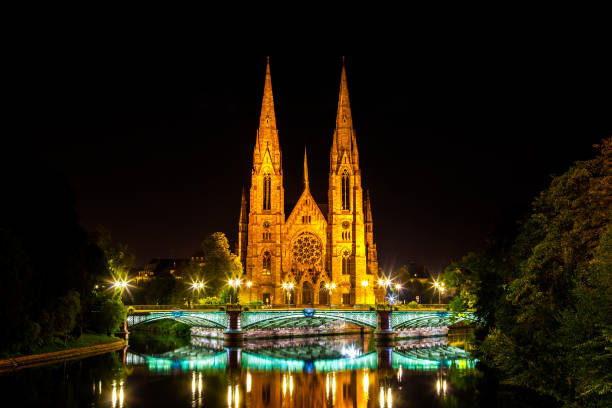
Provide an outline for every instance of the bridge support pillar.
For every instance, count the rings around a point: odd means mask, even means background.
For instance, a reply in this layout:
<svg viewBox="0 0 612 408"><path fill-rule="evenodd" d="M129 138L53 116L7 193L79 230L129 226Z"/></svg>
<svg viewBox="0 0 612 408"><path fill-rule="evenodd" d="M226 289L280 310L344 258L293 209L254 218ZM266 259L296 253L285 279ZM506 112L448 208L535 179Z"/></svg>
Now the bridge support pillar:
<svg viewBox="0 0 612 408"><path fill-rule="evenodd" d="M241 310L228 310L226 311L228 318L228 324L227 329L224 333L224 343L226 347L232 347L241 346L243 342L243 332L241 326Z"/></svg>
<svg viewBox="0 0 612 408"><path fill-rule="evenodd" d="M378 319L378 323L377 328L374 333L375 337L375 342L378 344L387 344L392 343L395 336L395 334L391 327L391 318L392 310L377 310Z"/></svg>

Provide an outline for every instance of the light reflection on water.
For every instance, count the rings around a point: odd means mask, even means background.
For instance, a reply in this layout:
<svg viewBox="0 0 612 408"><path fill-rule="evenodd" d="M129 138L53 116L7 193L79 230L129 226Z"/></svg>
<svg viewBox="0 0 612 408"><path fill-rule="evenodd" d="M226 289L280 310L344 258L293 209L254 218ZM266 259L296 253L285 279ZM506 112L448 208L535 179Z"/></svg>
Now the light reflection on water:
<svg viewBox="0 0 612 408"><path fill-rule="evenodd" d="M454 394L453 382L448 373L453 372L469 372L474 366L474 360L451 338L431 338L398 342L394 347L376 347L372 338L356 336L335 337L292 339L277 341L249 341L241 348L224 348L222 342L210 339L194 338L189 345L157 354L147 354L130 348L122 352L18 372L7 378L14 382L14 391L21 388L23 395L28 395L28 388L36 389L39 399L43 394L49 406L95 406L114 407L162 406L209 407L225 406L229 408L248 407L390 407L415 406L437 407ZM37 389L31 377L48 384L49 391ZM67 398L77 399L74 403L65 402Z"/></svg>

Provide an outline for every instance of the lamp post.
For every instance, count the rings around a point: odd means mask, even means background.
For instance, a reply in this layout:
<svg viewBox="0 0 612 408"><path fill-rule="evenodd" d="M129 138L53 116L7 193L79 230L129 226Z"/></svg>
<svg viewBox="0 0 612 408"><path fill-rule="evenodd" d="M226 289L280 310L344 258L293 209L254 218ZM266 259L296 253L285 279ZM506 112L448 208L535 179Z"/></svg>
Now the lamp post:
<svg viewBox="0 0 612 408"><path fill-rule="evenodd" d="M236 292L237 287L239 287L241 283L240 279L238 278L234 279L230 279L228 282L229 286L231 286ZM230 304L232 303L231 300L231 293L230 296ZM238 296L235 297L238 298ZM238 300L237 298L236 300Z"/></svg>
<svg viewBox="0 0 612 408"><path fill-rule="evenodd" d="M249 289L249 302L252 302L252 281L248 281L246 284Z"/></svg>
<svg viewBox="0 0 612 408"><path fill-rule="evenodd" d="M293 282L284 282L282 285L283 289L285 289L287 297L287 305L289 309L290 305L291 292L294 286Z"/></svg>
<svg viewBox="0 0 612 408"><path fill-rule="evenodd" d="M361 283L361 284L363 288L363 295L364 301L363 303L364 305L367 304L366 295L366 289L368 285L368 281L367 280L363 280Z"/></svg>
<svg viewBox="0 0 612 408"><path fill-rule="evenodd" d="M196 281L192 283L192 290L193 290L199 293L204 287L204 283L202 282ZM199 299L199 296L198 297Z"/></svg>
<svg viewBox="0 0 612 408"><path fill-rule="evenodd" d="M329 299L329 306L331 310L331 302L332 292L335 288L336 287L335 283L332 282L330 285L330 283L326 283L325 286L328 291Z"/></svg>
<svg viewBox="0 0 612 408"><path fill-rule="evenodd" d="M386 299L387 291L388 287L391 286L391 281L389 278L385 278L385 279L380 278L378 281L379 286L385 289L385 294L384 298Z"/></svg>
<svg viewBox="0 0 612 408"><path fill-rule="evenodd" d="M437 290L438 292L439 301L438 304L442 303L441 302L440 295L445 291L444 282L434 281L434 290Z"/></svg>

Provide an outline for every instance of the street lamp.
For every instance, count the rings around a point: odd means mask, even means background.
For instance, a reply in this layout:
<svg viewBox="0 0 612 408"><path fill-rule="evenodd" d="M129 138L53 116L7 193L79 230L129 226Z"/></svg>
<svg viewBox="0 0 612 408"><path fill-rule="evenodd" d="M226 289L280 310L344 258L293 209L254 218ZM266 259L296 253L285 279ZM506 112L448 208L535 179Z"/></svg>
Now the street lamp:
<svg viewBox="0 0 612 408"><path fill-rule="evenodd" d="M335 283L332 282L330 285L330 283L326 283L325 286L328 291L329 297L329 306L331 309L331 300L332 292L336 287Z"/></svg>
<svg viewBox="0 0 612 408"><path fill-rule="evenodd" d="M440 295L445 291L444 282L441 282L437 280L435 280L434 283L434 290L437 290L438 292L439 300L438 304L442 303L441 302Z"/></svg>
<svg viewBox="0 0 612 408"><path fill-rule="evenodd" d="M249 289L249 302L252 302L252 281L248 281L246 284Z"/></svg>
<svg viewBox="0 0 612 408"><path fill-rule="evenodd" d="M238 278L234 279L229 279L228 283L236 292L237 287L239 287L241 283L240 279ZM230 295L230 305L231 303L231 293ZM237 298L236 300L238 300Z"/></svg>
<svg viewBox="0 0 612 408"><path fill-rule="evenodd" d="M363 288L364 305L367 304L366 297L366 289L368 285L369 284L367 280L363 280L361 283L361 284Z"/></svg>
<svg viewBox="0 0 612 408"><path fill-rule="evenodd" d="M287 293L287 306L290 307L290 304L291 292L294 286L293 282L284 282L282 285L283 289L285 289Z"/></svg>

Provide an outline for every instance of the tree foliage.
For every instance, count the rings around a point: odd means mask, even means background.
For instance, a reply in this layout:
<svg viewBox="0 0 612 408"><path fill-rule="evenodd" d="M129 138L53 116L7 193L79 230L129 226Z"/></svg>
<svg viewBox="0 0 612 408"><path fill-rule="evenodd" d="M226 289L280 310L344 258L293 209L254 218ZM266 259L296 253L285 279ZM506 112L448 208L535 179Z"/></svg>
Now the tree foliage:
<svg viewBox="0 0 612 408"><path fill-rule="evenodd" d="M506 234L502 240L483 253L471 254L446 269L445 279L458 289L458 303L466 305L472 302L486 325L479 348L480 356L486 363L498 369L501 376L509 383L528 387L554 397L568 406L610 406L612 402L612 337L611 230L610 219L612 215L612 137L599 146L600 154L592 160L576 163L564 174L554 178L549 186L535 200L529 217L521 223L517 234Z"/></svg>
<svg viewBox="0 0 612 408"><path fill-rule="evenodd" d="M209 296L221 296L221 290L226 285L228 278L241 278L243 269L239 258L229 250L229 244L225 235L221 232L215 232L206 237L202 244L202 250L204 254L205 264L202 271L206 284L206 294Z"/></svg>
<svg viewBox="0 0 612 408"><path fill-rule="evenodd" d="M3 209L0 213L0 272L4 291L0 301L0 308L3 312L3 334L0 338L0 349L2 354L11 355L30 352L46 343L63 342L73 337L78 337L87 326L89 314L93 312L94 294L94 285L110 277L105 253L79 224L74 207L74 196L63 178L45 166L26 157L20 157L13 162L3 160L0 164L0 173L5 191L11 191L10 199L3 201Z"/></svg>

